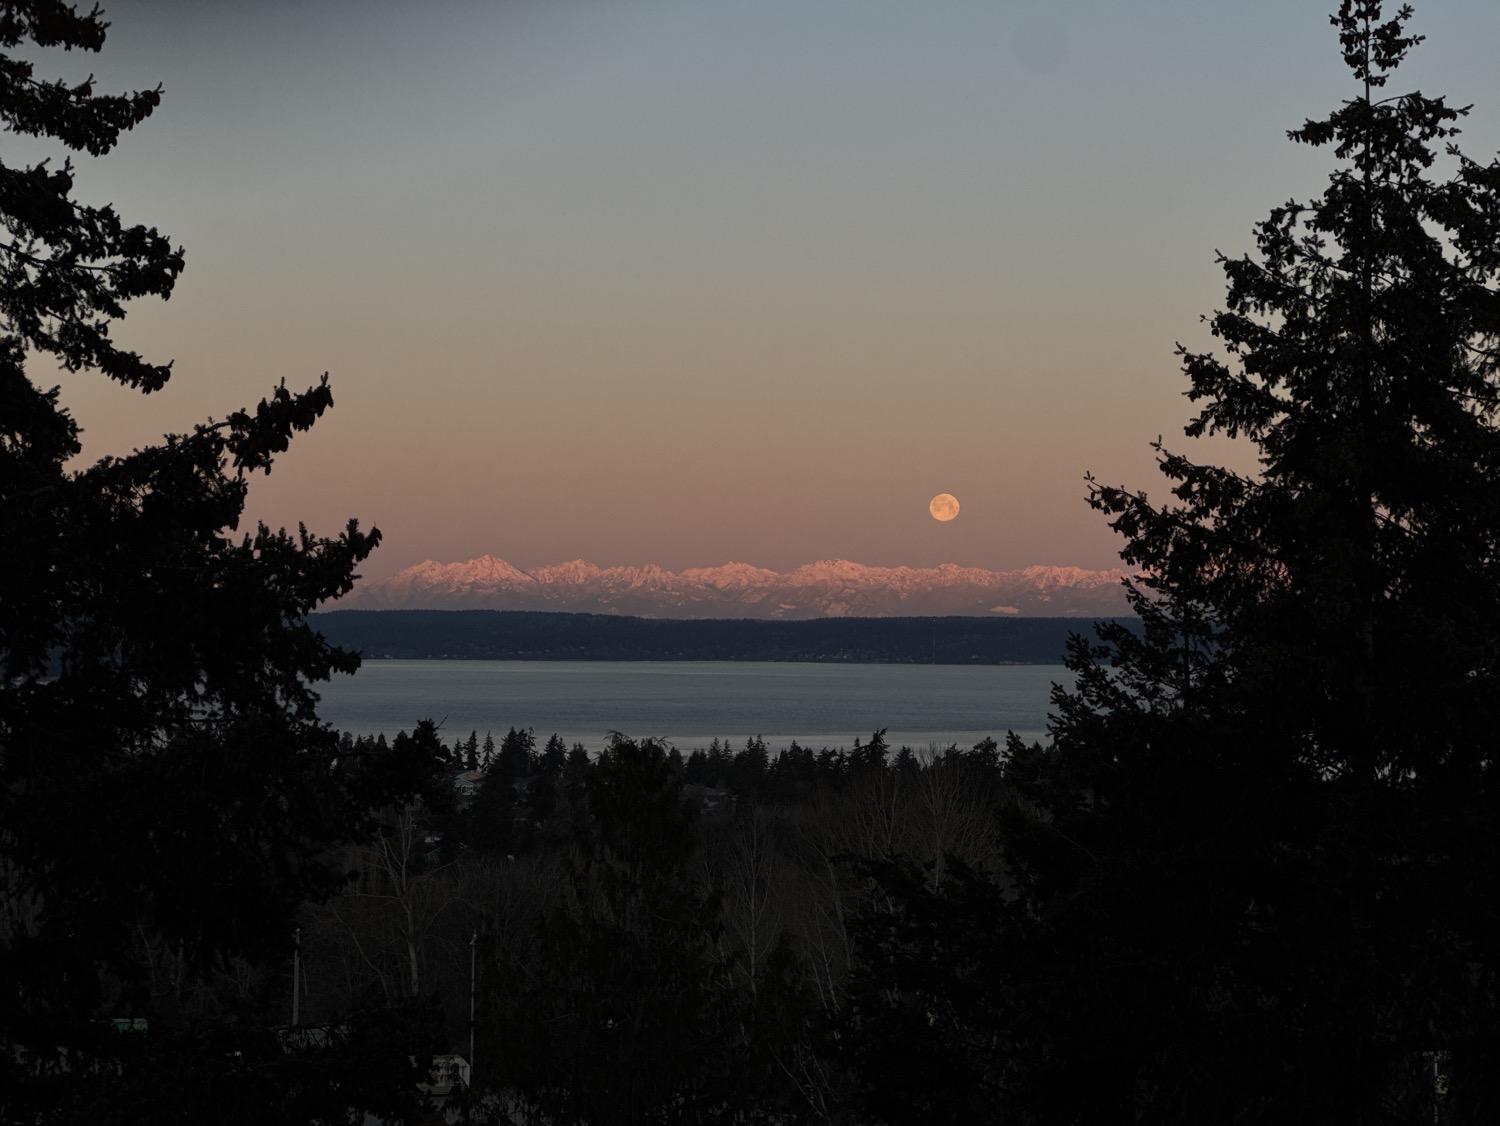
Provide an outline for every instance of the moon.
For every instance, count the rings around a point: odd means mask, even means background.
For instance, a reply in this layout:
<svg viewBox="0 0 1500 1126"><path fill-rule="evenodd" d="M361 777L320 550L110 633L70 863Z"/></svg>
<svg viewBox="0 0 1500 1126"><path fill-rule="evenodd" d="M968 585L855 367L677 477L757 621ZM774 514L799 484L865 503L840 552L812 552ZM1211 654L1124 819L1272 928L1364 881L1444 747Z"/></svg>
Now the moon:
<svg viewBox="0 0 1500 1126"><path fill-rule="evenodd" d="M960 510L960 506L956 497L949 493L943 492L933 497L929 503L929 512L935 520L946 523L956 518Z"/></svg>

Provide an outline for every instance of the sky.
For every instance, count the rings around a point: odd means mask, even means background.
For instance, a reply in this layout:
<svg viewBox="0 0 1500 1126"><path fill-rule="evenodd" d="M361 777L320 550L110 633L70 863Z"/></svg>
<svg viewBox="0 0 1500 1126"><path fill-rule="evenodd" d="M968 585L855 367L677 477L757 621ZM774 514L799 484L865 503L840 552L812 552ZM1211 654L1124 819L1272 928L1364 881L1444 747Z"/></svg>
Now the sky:
<svg viewBox="0 0 1500 1126"><path fill-rule="evenodd" d="M1354 94L1323 4L1300 0L697 0L249 4L108 0L112 31L100 57L55 57L53 71L119 87L164 86L163 106L104 160L79 159L78 194L166 232L185 247L188 265L170 302L137 302L118 338L176 366L168 388L146 397L87 373L58 375L91 457L124 451L259 400L279 379L299 388L330 372L337 405L252 488L250 518L335 534L352 515L386 535L364 573L377 579L422 559L459 560L491 552L523 568L568 559L682 568L740 560L783 570L822 557L886 565L1115 566L1119 542L1085 502L1085 474L1159 493L1150 440L1243 466L1248 452L1180 437L1189 409L1173 345L1208 343L1201 321L1224 293L1213 253L1248 250L1252 224L1279 202L1319 191L1332 156L1289 144L1284 132ZM1462 143L1477 158L1500 149L1500 5L1491 0L1422 0L1413 27L1430 38L1394 82L1475 105ZM960 517L940 525L926 511L938 491L959 497Z"/></svg>

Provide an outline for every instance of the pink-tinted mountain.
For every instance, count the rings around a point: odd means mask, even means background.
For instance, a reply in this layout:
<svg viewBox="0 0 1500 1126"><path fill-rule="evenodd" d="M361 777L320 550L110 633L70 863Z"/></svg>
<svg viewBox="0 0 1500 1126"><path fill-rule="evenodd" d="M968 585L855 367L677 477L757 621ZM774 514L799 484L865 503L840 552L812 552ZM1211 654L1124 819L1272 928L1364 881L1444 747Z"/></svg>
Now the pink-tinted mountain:
<svg viewBox="0 0 1500 1126"><path fill-rule="evenodd" d="M728 618L791 619L954 615L977 616L1105 617L1129 614L1121 583L1127 572L1038 565L1004 572L946 564L930 568L869 566L844 560L824 560L785 573L735 562L716 567L670 571L654 565L601 567L580 560L523 570L490 555L463 562L422 562L379 582L364 582L337 604L337 609L472 609L561 611L617 614L659 618Z"/></svg>

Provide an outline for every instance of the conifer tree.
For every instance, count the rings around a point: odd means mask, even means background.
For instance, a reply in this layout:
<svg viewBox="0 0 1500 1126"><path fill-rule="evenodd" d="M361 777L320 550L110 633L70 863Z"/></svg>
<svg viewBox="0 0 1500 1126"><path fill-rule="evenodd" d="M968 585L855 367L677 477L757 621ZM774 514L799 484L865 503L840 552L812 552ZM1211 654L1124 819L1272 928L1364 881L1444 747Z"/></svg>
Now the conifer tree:
<svg viewBox="0 0 1500 1126"><path fill-rule="evenodd" d="M534 767L535 747L535 735L532 729L520 729L510 728L502 741L496 760L500 774L511 780L524 778L530 775Z"/></svg>
<svg viewBox="0 0 1500 1126"><path fill-rule="evenodd" d="M556 775L562 771L567 759L567 746L556 732L555 733L549 737L538 763L538 769L545 774Z"/></svg>
<svg viewBox="0 0 1500 1126"><path fill-rule="evenodd" d="M486 969L486 985L500 1014L493 1023L495 1067L490 1081L536 1106L547 1121L609 1123L716 1121L744 1114L732 1084L743 1049L743 1013L737 1012L721 938L718 895L688 868L696 845L693 810L682 801L680 776L670 767L668 749L653 740L637 743L615 733L587 777L589 816L577 826L577 845L566 865L572 893L543 919L527 974Z"/></svg>
<svg viewBox="0 0 1500 1126"><path fill-rule="evenodd" d="M548 740L537 762L537 776L533 781L527 793L527 804L531 818L537 825L546 825L558 811L558 805L568 753L566 745L558 734L554 733Z"/></svg>
<svg viewBox="0 0 1500 1126"><path fill-rule="evenodd" d="M278 385L263 402L136 451L75 469L81 434L48 370L70 381L92 372L143 393L163 387L172 367L121 347L111 332L131 299L170 296L183 266L183 253L161 233L74 198L74 165L46 160L30 165L0 164L0 898L0 1117L9 1122L68 1116L67 1102L92 1098L121 1115L127 1102L88 1090L83 1075L124 1090L143 1075L174 1076L173 1098L207 1073L177 1074L134 1046L126 1053L101 1017L140 1014L151 1004L139 943L161 943L187 986L233 957L279 960L288 951L299 904L337 890L345 878L331 851L369 829L368 810L417 783L393 762L371 772L341 756L337 734L317 719L314 683L357 668L358 656L331 647L307 624L308 611L351 588L355 568L380 540L351 521L336 539L240 526L249 482L333 403L327 378L302 393ZM0 1L0 128L94 157L104 155L161 102L157 89L117 95L36 75L39 47L97 52L105 41L106 21L58 0ZM228 1050L209 1053L223 1093L237 1090ZM385 1079L410 1087L404 1062ZM109 1113L75 1107L89 1121L109 1121ZM361 1095L348 1089L338 1096L348 1109Z"/></svg>
<svg viewBox="0 0 1500 1126"><path fill-rule="evenodd" d="M1144 639L1106 630L1107 647L1073 647L1077 693L1061 696L1054 752L1017 756L1009 777L1050 816L1016 855L1041 918L1056 924L1063 900L1079 891L1119 937L1106 968L1129 997L1122 968L1139 957L1154 970L1156 1027L1135 1064L1204 1113L1279 1097L1293 1108L1373 1121L1432 1050L1463 1056L1454 1097L1489 1101L1476 1087L1495 1062L1470 1059L1496 1035L1495 983L1496 737L1500 730L1500 245L1500 163L1468 160L1451 142L1465 109L1387 84L1418 38L1408 32L1409 7L1384 20L1379 0L1345 0L1333 20L1358 93L1329 115L1290 132L1295 143L1332 147L1337 166L1321 199L1278 206L1256 229L1256 253L1223 260L1229 295L1209 323L1222 349L1181 353L1198 413L1187 434L1249 439L1260 451L1260 472L1247 475L1161 451L1174 500L1160 507L1136 491L1098 487L1092 499L1128 541L1123 557L1142 572L1132 599L1147 627ZM1454 166L1447 180L1432 174L1441 156ZM1169 1010L1191 1014L1168 1032Z"/></svg>
<svg viewBox="0 0 1500 1126"><path fill-rule="evenodd" d="M1406 6L1387 17L1379 0L1344 0L1332 18L1355 91L1337 110L1290 131L1294 143L1330 149L1335 167L1320 198L1277 206L1255 229L1255 252L1224 260L1226 306L1207 320L1218 345L1179 353L1198 412L1186 433L1249 441L1260 455L1256 472L1236 472L1157 446L1170 499L1095 484L1090 500L1123 536L1144 636L1113 626L1069 649L1077 687L1057 694L1052 745L1008 747L1007 861L1013 892L1002 907L976 889L964 894L1000 913L999 926L967 931L919 895L867 932L866 956L935 1001L910 1011L953 1049L947 1063L1014 1121L1432 1121L1496 1121L1500 872L1500 427L1500 162L1466 158L1452 140L1467 109L1393 84L1398 66L1418 43ZM954 964L941 974L904 954L944 936ZM1433 1061L1450 1076L1443 1096L1434 1093ZM872 1091L901 1077L872 1067Z"/></svg>
<svg viewBox="0 0 1500 1126"><path fill-rule="evenodd" d="M496 746L491 732L487 731L483 744L479 760L479 768L485 771L489 770L494 760L496 752Z"/></svg>
<svg viewBox="0 0 1500 1126"><path fill-rule="evenodd" d="M861 771L883 769L889 746L886 740L886 729L882 728L872 734L871 740L866 744L861 744L857 736L849 759L850 770Z"/></svg>
<svg viewBox="0 0 1500 1126"><path fill-rule="evenodd" d="M484 772L467 812L467 843L480 852L503 855L515 848L514 811L516 799L512 776L500 768Z"/></svg>

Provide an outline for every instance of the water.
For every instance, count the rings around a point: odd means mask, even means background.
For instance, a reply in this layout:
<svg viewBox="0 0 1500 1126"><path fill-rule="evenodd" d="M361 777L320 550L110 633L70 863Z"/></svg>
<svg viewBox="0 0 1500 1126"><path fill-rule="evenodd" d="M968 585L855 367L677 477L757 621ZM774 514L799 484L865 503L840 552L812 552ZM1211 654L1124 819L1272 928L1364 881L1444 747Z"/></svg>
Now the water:
<svg viewBox="0 0 1500 1126"><path fill-rule="evenodd" d="M634 738L662 737L683 750L706 746L714 736L738 744L758 734L774 749L796 740L807 746L847 746L884 726L891 746L970 745L990 735L1002 741L1009 729L1031 739L1043 735L1052 682L1071 680L1062 665L967 666L722 662L367 660L358 674L322 686L321 716L339 729L361 734L409 730L423 717L440 721L446 739L491 731L498 741L508 727L533 727L540 741L555 733L597 751L614 729Z"/></svg>

